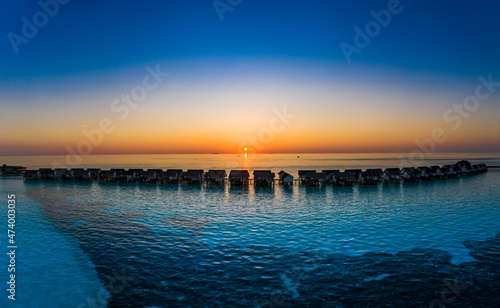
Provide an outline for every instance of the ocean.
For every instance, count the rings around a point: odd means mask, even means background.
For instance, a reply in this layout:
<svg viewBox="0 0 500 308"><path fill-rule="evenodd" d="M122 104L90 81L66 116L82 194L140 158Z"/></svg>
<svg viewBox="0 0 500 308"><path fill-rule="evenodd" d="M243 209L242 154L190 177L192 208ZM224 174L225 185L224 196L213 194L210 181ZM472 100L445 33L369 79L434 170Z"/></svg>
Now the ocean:
<svg viewBox="0 0 500 308"><path fill-rule="evenodd" d="M5 286L0 301L0 307L365 307L468 307L472 306L499 307L500 300L500 171L491 170L486 173L443 180L396 184L308 187L304 185L265 187L232 187L228 186L143 183L115 183L56 181L25 181L19 176L0 177L0 197L3 204L0 223L8 229L7 202L9 193L16 195L16 300L14 306L5 287L8 281L7 230L2 241L4 253L0 260L0 277ZM241 169L270 169L274 172L285 171L296 177L298 169L328 169L401 167L402 159L409 160L404 154L262 154L254 155L207 154L203 155L110 155L82 157L79 167L118 168ZM450 164L462 159L489 165L500 165L500 157L495 154L435 154L418 163L423 166ZM64 164L66 156L42 156L38 157L1 157L2 163L38 168Z"/></svg>

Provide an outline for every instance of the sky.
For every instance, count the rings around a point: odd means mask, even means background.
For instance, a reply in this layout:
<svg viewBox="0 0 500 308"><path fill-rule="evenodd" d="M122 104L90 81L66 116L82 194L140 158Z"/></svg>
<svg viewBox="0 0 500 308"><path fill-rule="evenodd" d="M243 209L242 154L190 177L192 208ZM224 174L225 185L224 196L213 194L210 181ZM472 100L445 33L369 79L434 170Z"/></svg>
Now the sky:
<svg viewBox="0 0 500 308"><path fill-rule="evenodd" d="M440 152L500 152L500 23L498 16L500 5L497 1L360 1L282 1L242 0L112 1L41 0L37 1L6 1L0 13L0 155L64 155L72 151L82 154L237 153L247 147L255 153L344 153L433 151Z"/></svg>

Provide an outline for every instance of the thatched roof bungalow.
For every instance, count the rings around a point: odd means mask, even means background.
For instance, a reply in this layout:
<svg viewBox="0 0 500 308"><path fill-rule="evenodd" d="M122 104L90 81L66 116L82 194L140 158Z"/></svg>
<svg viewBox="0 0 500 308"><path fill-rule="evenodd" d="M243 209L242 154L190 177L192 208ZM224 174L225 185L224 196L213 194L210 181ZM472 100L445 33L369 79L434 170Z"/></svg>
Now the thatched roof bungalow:
<svg viewBox="0 0 500 308"><path fill-rule="evenodd" d="M189 169L189 170L181 174L181 180L186 183L199 183L201 182L203 178L204 172L203 170L197 170Z"/></svg>
<svg viewBox="0 0 500 308"><path fill-rule="evenodd" d="M93 179L97 179L101 171L101 169L99 168L88 168L87 170L89 173L90 178Z"/></svg>
<svg viewBox="0 0 500 308"><path fill-rule="evenodd" d="M289 174L284 171L281 171L278 173L280 182L281 183L285 185L293 185L294 178L293 176Z"/></svg>
<svg viewBox="0 0 500 308"><path fill-rule="evenodd" d="M40 178L45 179L54 179L55 177L55 171L49 168L40 168L39 171Z"/></svg>
<svg viewBox="0 0 500 308"><path fill-rule="evenodd" d="M24 174L23 173L23 178L27 180L31 180L38 179L40 178L39 171L37 170L26 170Z"/></svg>
<svg viewBox="0 0 500 308"><path fill-rule="evenodd" d="M139 177L143 182L150 182L154 181L158 179L160 173L162 172L160 168L159 170L161 171L154 170L150 170L142 172Z"/></svg>
<svg viewBox="0 0 500 308"><path fill-rule="evenodd" d="M71 172L72 178L76 179L77 180L91 180L90 175L88 170L80 169L72 171Z"/></svg>
<svg viewBox="0 0 500 308"><path fill-rule="evenodd" d="M255 170L253 171L254 183L256 185L270 185L274 184L275 173L272 173L271 170Z"/></svg>
<svg viewBox="0 0 500 308"><path fill-rule="evenodd" d="M224 170L209 170L205 175L205 179L207 182L214 183L221 183L225 182L227 175L226 171Z"/></svg>
<svg viewBox="0 0 500 308"><path fill-rule="evenodd" d="M306 185L315 186L323 185L326 181L326 176L324 173L314 172L310 172L305 175L305 181Z"/></svg>
<svg viewBox="0 0 500 308"><path fill-rule="evenodd" d="M306 175L306 174L311 173L316 173L316 170L298 170L298 173L299 179L304 179Z"/></svg>
<svg viewBox="0 0 500 308"><path fill-rule="evenodd" d="M102 181L112 181L116 180L116 176L117 172L112 170L102 170L99 174L98 178Z"/></svg>
<svg viewBox="0 0 500 308"><path fill-rule="evenodd" d="M362 172L359 176L358 181L359 179L360 184L367 185L372 185L376 184L381 180L382 176L383 173L381 169L367 169L366 171Z"/></svg>
<svg viewBox="0 0 500 308"><path fill-rule="evenodd" d="M54 171L54 177L57 178L62 178L62 174L66 171L70 170L66 168L56 168Z"/></svg>
<svg viewBox="0 0 500 308"><path fill-rule="evenodd" d="M382 174L382 179L384 183L396 183L400 181L401 177L401 170L398 168L387 168L386 170L385 168L383 175Z"/></svg>
<svg viewBox="0 0 500 308"><path fill-rule="evenodd" d="M420 180L421 176L421 174L419 170L413 167L402 168L401 173L402 179L406 182L417 182Z"/></svg>
<svg viewBox="0 0 500 308"><path fill-rule="evenodd" d="M180 169L168 169L168 170L161 173L160 173L159 177L162 182L167 183L174 183L179 181L180 179L180 175L184 172Z"/></svg>
<svg viewBox="0 0 500 308"><path fill-rule="evenodd" d="M357 181L359 178L360 173L361 175L362 170L360 169L346 169L345 172L349 172L353 174L354 176L354 181Z"/></svg>
<svg viewBox="0 0 500 308"><path fill-rule="evenodd" d="M452 165L445 165L441 167L441 172L443 173L444 177L455 177L460 175L456 173L458 172L453 168L453 166Z"/></svg>
<svg viewBox="0 0 500 308"><path fill-rule="evenodd" d="M343 171L345 172L340 172L336 174L333 175L333 184L337 186L345 186L352 185L355 179L355 173L347 171Z"/></svg>
<svg viewBox="0 0 500 308"><path fill-rule="evenodd" d="M442 171L441 172L441 167L437 166L430 166L427 171L427 175L428 174L430 178L439 179L437 178L442 178L444 175Z"/></svg>
<svg viewBox="0 0 500 308"><path fill-rule="evenodd" d="M228 179L231 185L241 186L242 185L248 185L250 175L249 174L248 170L231 170Z"/></svg>
<svg viewBox="0 0 500 308"><path fill-rule="evenodd" d="M431 171L430 171L429 167L423 166L419 167L417 167L416 170L420 172L420 178L424 180L432 179L431 175Z"/></svg>
<svg viewBox="0 0 500 308"><path fill-rule="evenodd" d="M322 172L325 176L326 177L326 181L329 182L333 181L333 175L338 173L341 171L339 170L322 170Z"/></svg>

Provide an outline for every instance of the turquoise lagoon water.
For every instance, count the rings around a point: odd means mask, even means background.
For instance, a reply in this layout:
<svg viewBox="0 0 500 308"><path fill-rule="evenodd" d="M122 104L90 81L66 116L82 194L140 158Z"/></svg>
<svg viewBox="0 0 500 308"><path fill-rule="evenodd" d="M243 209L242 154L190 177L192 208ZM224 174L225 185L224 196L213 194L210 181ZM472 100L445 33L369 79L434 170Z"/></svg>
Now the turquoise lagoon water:
<svg viewBox="0 0 500 308"><path fill-rule="evenodd" d="M491 171L479 175L410 184L342 187L251 187L247 188L210 185L191 185L39 181L25 182L19 177L0 178L0 194L6 203L8 192L17 195L17 290L16 307L207 307L286 307L417 306L437 305L448 280L463 286L453 302L455 306L476 306L499 302L498 274L500 218L500 171ZM269 168L276 172L282 169L295 175L298 169L332 169L400 166L398 155L345 156L307 154L297 160L296 155L272 155L248 161L235 157L230 158L248 169ZM225 168L228 156L209 155L183 158L179 156L147 156L142 166L138 157L117 157L90 162L88 166L162 168ZM443 155L429 159L426 165L451 163L463 157ZM476 154L466 158L492 165L500 163L493 155ZM5 292L0 301L0 306L12 305ZM8 258L1 257L0 268L6 269ZM1 270L0 277L7 282L7 270ZM0 221L6 227L6 212ZM36 162L28 167L40 167Z"/></svg>

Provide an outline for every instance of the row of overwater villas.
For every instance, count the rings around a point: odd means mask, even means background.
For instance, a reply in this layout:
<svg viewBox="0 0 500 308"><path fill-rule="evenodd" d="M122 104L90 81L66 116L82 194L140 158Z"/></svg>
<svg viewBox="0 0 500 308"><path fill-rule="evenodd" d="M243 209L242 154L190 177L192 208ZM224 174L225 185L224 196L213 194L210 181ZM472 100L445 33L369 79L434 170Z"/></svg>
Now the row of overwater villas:
<svg viewBox="0 0 500 308"><path fill-rule="evenodd" d="M204 182L213 183L223 183L228 181L233 185L247 185L250 180L250 175L248 170L230 170L229 177L225 170L210 170L206 172L203 170L194 170L192 169L185 171L181 169L169 169L165 171L161 169L150 169L146 170L140 169L119 169L103 170L96 168L90 168L86 169L80 168L65 169L61 168L54 169L46 168L41 168L38 170L27 170L24 174L24 179L28 180L37 179L45 179L49 180L53 179L66 180L98 180L106 182L150 182L173 183L200 183ZM253 173L253 182L257 185L270 185L274 184L275 178L275 174L268 170L255 170Z"/></svg>
<svg viewBox="0 0 500 308"><path fill-rule="evenodd" d="M473 165L466 161L460 161L452 165L421 167L408 167L400 169L398 168L388 168L383 171L382 169L367 169L363 171L360 169L346 169L343 173L338 170L323 170L320 174L314 170L299 170L299 182L311 185L320 185L323 183L332 183L333 185L344 186L352 185L355 182L365 185L374 185L380 182L389 183L412 182L419 182L422 180L427 180L444 179L456 177L463 175L469 175L482 173L488 170L486 164L477 164Z"/></svg>
<svg viewBox="0 0 500 308"><path fill-rule="evenodd" d="M79 180L98 180L106 182L118 181L123 182L137 182L186 183L223 183L227 181L232 185L248 185L250 181L250 175L248 170L231 170L228 176L225 170L210 170L206 172L202 170L193 170L169 169L165 172L161 169L150 169L146 170L140 169L119 169L103 170L95 168L83 169L84 168L60 169L41 168L37 170L27 170L24 174L25 180L42 179ZM472 165L467 161L460 161L453 165L451 165L398 169L400 168L374 169L368 169L364 171L360 169L346 169L343 173L338 170L324 170L320 172L313 170L298 170L298 182L308 185L322 185L326 183L342 186L351 185L355 182L366 185L376 184L380 182L389 183L399 183L400 181L415 182L422 180L429 180L456 177L462 175L477 174L487 171L487 166L483 164ZM269 170L253 170L253 181L254 185L273 185L275 181L275 174ZM294 177L286 172L280 171L278 181L283 184L291 186L294 182Z"/></svg>

